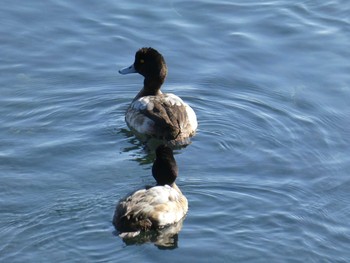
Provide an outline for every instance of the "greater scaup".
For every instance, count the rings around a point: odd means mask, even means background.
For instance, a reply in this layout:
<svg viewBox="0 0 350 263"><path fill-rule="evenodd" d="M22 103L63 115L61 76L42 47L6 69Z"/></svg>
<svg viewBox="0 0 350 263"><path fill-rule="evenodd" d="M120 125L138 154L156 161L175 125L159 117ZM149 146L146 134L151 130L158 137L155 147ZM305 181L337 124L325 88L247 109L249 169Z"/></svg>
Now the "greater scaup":
<svg viewBox="0 0 350 263"><path fill-rule="evenodd" d="M157 182L156 186L146 189L139 190L119 202L116 208L113 220L114 225L122 237L134 237L138 235L143 231L154 230L161 229L181 221L188 211L188 202L186 198L179 189L175 182L178 175L178 168L174 158L172 149L165 145L161 145L156 150L156 159L153 164L152 171L153 176Z"/></svg>
<svg viewBox="0 0 350 263"><path fill-rule="evenodd" d="M163 56L156 50L152 48L142 48L136 52L134 63L129 67L119 70L120 74L138 73L144 76L144 85L140 92L136 95L128 109L125 118L127 123L130 128L140 135L147 135L156 138L168 141L172 141L176 144L189 144L189 137L194 135L198 125L196 115L191 107L176 95L169 93L162 93L160 89L167 75L167 67Z"/></svg>

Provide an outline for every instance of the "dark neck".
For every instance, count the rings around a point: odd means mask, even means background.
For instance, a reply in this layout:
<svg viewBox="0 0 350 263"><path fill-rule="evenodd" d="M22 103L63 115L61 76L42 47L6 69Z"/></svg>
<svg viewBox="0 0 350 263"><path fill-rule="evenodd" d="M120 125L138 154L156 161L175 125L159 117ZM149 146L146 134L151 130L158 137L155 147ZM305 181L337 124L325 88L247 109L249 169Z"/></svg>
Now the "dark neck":
<svg viewBox="0 0 350 263"><path fill-rule="evenodd" d="M143 88L137 95L134 99L135 100L145 96L153 96L161 94L160 88L164 81L165 80L157 79L153 79L145 78L144 81L144 86Z"/></svg>

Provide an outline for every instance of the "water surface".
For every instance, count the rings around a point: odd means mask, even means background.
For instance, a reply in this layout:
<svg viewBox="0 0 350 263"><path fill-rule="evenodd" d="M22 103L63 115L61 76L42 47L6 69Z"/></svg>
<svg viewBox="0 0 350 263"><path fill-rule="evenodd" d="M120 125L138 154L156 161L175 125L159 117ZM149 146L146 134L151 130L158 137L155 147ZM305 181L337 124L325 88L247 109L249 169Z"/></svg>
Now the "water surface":
<svg viewBox="0 0 350 263"><path fill-rule="evenodd" d="M350 89L350 51L350 3L341 0L327 1L212 1L75 1L5 1L0 6L1 93L0 160L0 262L250 262L347 262L350 257L350 182L348 174L350 170ZM124 120L125 110L142 85L141 75L118 76L117 69L132 64L135 51L142 46L151 46L159 50L167 61L169 72L163 91L176 93L192 106L197 113L199 129L190 146L175 151L180 171L178 184L189 201L189 211L179 235L177 249L163 250L151 243L127 246L116 234L111 222L116 202L132 191L153 183L150 169L153 158L128 130Z"/></svg>

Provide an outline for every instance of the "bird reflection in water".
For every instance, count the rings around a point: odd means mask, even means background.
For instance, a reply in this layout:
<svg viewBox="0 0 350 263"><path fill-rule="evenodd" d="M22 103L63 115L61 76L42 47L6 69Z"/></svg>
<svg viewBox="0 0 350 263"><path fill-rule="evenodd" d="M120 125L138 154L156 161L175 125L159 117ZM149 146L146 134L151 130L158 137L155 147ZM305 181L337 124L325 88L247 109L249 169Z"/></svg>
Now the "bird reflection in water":
<svg viewBox="0 0 350 263"><path fill-rule="evenodd" d="M178 235L182 228L185 217L183 219L176 223L166 227L162 229L152 230L129 235L128 233L122 233L118 235L116 231L116 233L123 241L127 246L132 245L140 245L150 243L152 243L160 249L176 249L178 246Z"/></svg>

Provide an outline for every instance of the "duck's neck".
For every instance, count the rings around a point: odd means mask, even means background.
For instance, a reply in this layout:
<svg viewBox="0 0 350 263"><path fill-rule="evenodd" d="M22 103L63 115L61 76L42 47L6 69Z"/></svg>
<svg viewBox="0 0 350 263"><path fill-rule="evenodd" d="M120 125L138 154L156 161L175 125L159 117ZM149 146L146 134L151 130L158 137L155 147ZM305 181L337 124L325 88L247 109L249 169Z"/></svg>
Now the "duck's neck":
<svg viewBox="0 0 350 263"><path fill-rule="evenodd" d="M134 99L134 101L142 97L147 96L155 96L163 93L160 90L162 83L163 85L164 80L160 79L153 79L145 78L144 81L144 86Z"/></svg>

